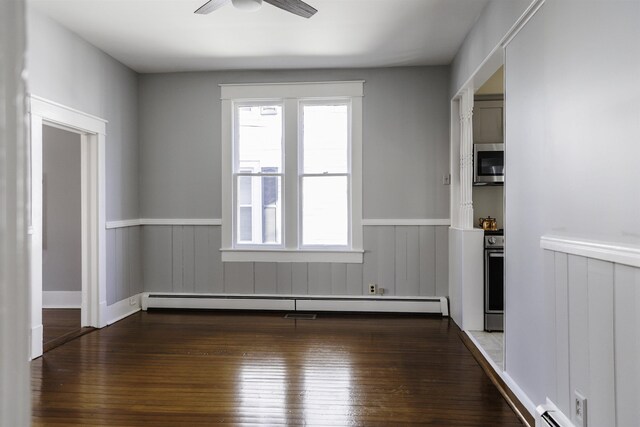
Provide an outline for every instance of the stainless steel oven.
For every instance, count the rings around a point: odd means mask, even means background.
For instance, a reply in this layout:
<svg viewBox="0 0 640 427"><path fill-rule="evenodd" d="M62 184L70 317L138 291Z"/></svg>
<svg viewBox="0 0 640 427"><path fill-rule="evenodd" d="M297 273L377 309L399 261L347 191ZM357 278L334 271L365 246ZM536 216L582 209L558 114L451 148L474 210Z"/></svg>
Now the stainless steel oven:
<svg viewBox="0 0 640 427"><path fill-rule="evenodd" d="M485 260L484 264L485 278L484 277L485 287L484 324L486 331L504 331L504 237L501 235L485 235Z"/></svg>
<svg viewBox="0 0 640 427"><path fill-rule="evenodd" d="M499 185L504 184L504 144L474 144L474 184L479 185Z"/></svg>

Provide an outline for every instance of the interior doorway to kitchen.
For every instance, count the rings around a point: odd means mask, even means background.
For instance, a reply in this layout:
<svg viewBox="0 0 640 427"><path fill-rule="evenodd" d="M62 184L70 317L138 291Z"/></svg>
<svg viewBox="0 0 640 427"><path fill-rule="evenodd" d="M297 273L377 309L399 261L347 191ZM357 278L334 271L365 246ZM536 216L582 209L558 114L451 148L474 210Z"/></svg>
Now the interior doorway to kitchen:
<svg viewBox="0 0 640 427"><path fill-rule="evenodd" d="M505 99L504 64L504 50L498 46L451 100L451 214L452 224L449 231L449 285L451 316L465 333L464 339L472 344L492 366L494 371L500 373L505 371L505 338L504 329L508 328L507 315L504 311L508 290L504 286L505 229L504 224L504 189L508 182L505 165L506 142L504 138L505 121L504 106Z"/></svg>
<svg viewBox="0 0 640 427"><path fill-rule="evenodd" d="M504 130L504 66L502 65L474 92L473 125L474 165L474 183L472 187L473 209L478 228L483 228L484 235L483 244L484 248L483 255L483 329L470 331L473 337L499 369L504 370L504 290L504 237L505 233L504 222L504 187L506 179L504 172L504 149L505 145ZM478 176L480 152L486 156L502 156L502 162L486 160L487 168L498 168L502 166L502 171L490 169L488 173L502 174L502 178L498 176L491 176L486 179Z"/></svg>

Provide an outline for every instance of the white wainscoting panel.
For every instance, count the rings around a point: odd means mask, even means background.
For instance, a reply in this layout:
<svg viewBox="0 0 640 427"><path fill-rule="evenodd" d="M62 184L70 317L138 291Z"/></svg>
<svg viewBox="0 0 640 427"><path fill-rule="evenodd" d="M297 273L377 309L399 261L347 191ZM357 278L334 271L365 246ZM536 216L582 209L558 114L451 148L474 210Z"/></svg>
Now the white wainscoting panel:
<svg viewBox="0 0 640 427"><path fill-rule="evenodd" d="M107 305L111 305L142 292L143 283L142 266L142 250L141 227L137 226L124 227L109 229L106 230L107 244Z"/></svg>
<svg viewBox="0 0 640 427"><path fill-rule="evenodd" d="M631 426L637 424L640 419L640 287L640 269L624 265L616 265L614 271L615 280L614 295L614 318L615 332L614 337L615 345L614 349L615 357L614 365L615 373L615 396L626 396L626 399L616 399L616 412L618 426Z"/></svg>
<svg viewBox="0 0 640 427"><path fill-rule="evenodd" d="M282 295L292 294L293 292L292 288L293 278L293 268L291 263L278 263L276 273L276 293Z"/></svg>
<svg viewBox="0 0 640 427"><path fill-rule="evenodd" d="M159 292L233 294L314 295L368 295L368 283L374 283L384 290L386 296L448 296L448 226L364 226L364 264L328 263L222 262L220 253L221 241L221 231L219 226L203 225L146 225L142 228L142 247L144 271L144 291L149 292Z"/></svg>
<svg viewBox="0 0 640 427"><path fill-rule="evenodd" d="M548 391L548 397L560 410L576 424L574 394L576 390L587 398L587 426L637 426L640 415L640 268L630 264L628 247L620 255L611 250L586 252L575 248L582 248L579 240L571 239L567 245L555 239L552 248L545 251L545 269L553 269L545 274L555 292L550 293L554 300L550 308L555 316L555 329L548 332L555 336L554 344L555 364L549 374L556 388ZM611 261L611 259L623 260L622 264ZM587 247L592 247L593 243L589 241ZM589 257L579 255L589 253Z"/></svg>
<svg viewBox="0 0 640 427"><path fill-rule="evenodd" d="M590 425L609 425L615 420L614 349L614 320L613 311L614 263L592 259L588 259L587 265L588 301L588 339L590 399L588 407Z"/></svg>
<svg viewBox="0 0 640 427"><path fill-rule="evenodd" d="M587 258L569 255L568 260L568 288L569 296L568 300L569 322L569 342L570 364L569 376L571 393L575 390L579 390L585 397L590 398L589 366L588 300ZM571 407L568 414L573 414L575 410L575 403L571 394Z"/></svg>
<svg viewBox="0 0 640 427"><path fill-rule="evenodd" d="M569 355L569 312L567 308L569 307L568 282L568 255L563 253L555 253L551 252L551 256L554 257L555 279L556 301L555 305L556 331L555 341L556 345L556 404L562 412L568 415L571 409L571 393L569 377L569 368L570 364Z"/></svg>

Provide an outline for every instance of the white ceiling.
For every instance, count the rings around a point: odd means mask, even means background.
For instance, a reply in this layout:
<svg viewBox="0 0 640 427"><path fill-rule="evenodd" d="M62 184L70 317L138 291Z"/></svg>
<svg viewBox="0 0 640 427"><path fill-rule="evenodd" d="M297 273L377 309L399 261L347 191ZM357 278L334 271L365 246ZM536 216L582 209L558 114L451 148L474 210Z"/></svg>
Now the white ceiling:
<svg viewBox="0 0 640 427"><path fill-rule="evenodd" d="M258 12L242 12L229 5L208 15L196 15L192 12L207 0L29 0L33 6L99 48L138 72L154 72L241 69L376 67L414 65L441 65L450 63L468 32L488 0L306 0L320 12L310 19L301 18L266 4Z"/></svg>

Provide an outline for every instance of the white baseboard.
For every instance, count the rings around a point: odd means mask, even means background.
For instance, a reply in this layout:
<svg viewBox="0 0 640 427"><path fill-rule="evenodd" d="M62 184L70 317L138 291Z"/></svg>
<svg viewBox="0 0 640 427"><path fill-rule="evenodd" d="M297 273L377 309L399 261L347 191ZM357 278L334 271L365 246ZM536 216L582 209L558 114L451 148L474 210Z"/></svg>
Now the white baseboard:
<svg viewBox="0 0 640 427"><path fill-rule="evenodd" d="M386 300L380 299L362 300L314 299L302 299L297 301L296 306L296 311L320 311L343 312L371 312L404 313L441 313L441 307L440 300L414 300Z"/></svg>
<svg viewBox="0 0 640 427"><path fill-rule="evenodd" d="M43 325L41 324L31 328L31 359L34 359L43 355Z"/></svg>
<svg viewBox="0 0 640 427"><path fill-rule="evenodd" d="M82 291L43 291L42 302L42 308L81 308L82 298Z"/></svg>
<svg viewBox="0 0 640 427"><path fill-rule="evenodd" d="M153 294L145 294L142 298L143 302L142 305L144 311L150 308L203 309L242 310L277 310L291 311L295 310L295 301L288 299L273 299L225 297L187 295L170 295L159 297Z"/></svg>
<svg viewBox="0 0 640 427"><path fill-rule="evenodd" d="M448 303L445 297L391 297L319 296L297 295L286 296L278 295L228 295L144 293L142 297L142 309L155 308L201 309L254 310L298 311L364 312L430 313L448 316Z"/></svg>
<svg viewBox="0 0 640 427"><path fill-rule="evenodd" d="M110 325L131 315L141 310L141 294L137 294L129 298L122 300L111 305L106 307L107 313L107 325Z"/></svg>
<svg viewBox="0 0 640 427"><path fill-rule="evenodd" d="M518 385L510 376L506 371L505 371L500 374L505 383L511 390L530 413L535 416L536 410L536 406L533 402L528 396Z"/></svg>

